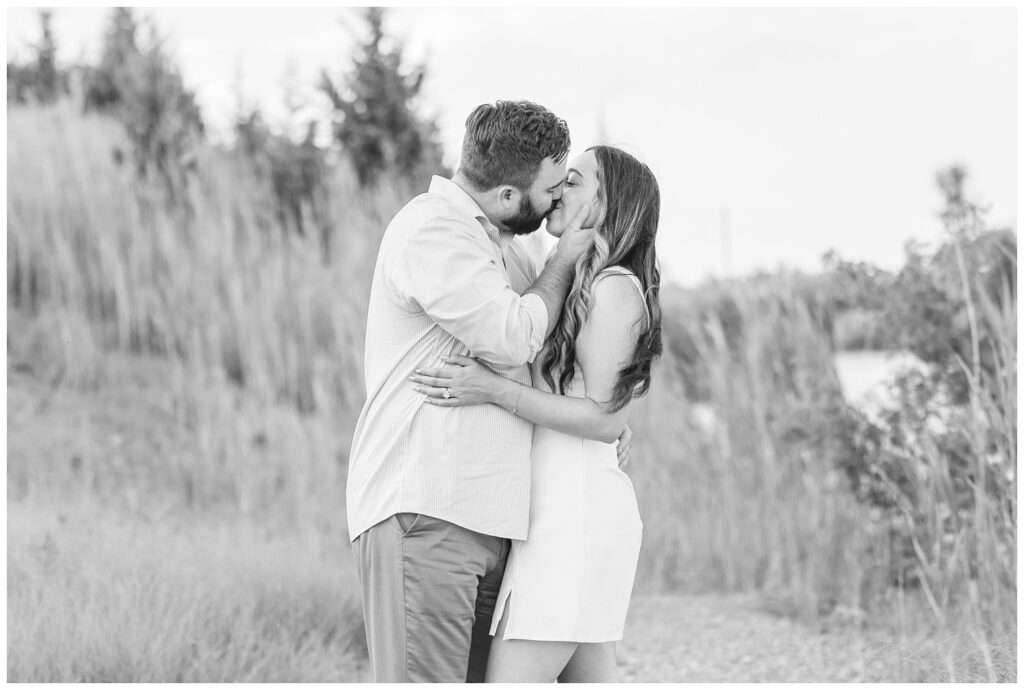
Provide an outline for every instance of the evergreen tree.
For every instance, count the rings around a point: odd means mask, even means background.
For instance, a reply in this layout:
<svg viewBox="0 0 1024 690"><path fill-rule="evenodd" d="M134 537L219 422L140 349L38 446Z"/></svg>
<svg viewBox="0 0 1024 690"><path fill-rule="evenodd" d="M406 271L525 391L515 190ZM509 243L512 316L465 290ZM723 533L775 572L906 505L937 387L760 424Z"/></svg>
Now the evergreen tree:
<svg viewBox="0 0 1024 690"><path fill-rule="evenodd" d="M33 61L23 64L8 61L7 68L8 92L8 103L26 104L30 101L41 103L50 103L69 92L69 80L67 72L60 69L56 60L57 47L51 24L52 11L42 9L39 13L41 38L38 44L32 46L35 57Z"/></svg>
<svg viewBox="0 0 1024 690"><path fill-rule="evenodd" d="M325 70L322 74L321 87L330 100L334 113L334 138L351 159L361 185L371 184L382 172L393 171L402 176L416 178L443 171L436 123L419 116L415 108L425 75L425 65L406 68L401 43L386 35L384 29L384 9L367 7L364 15L369 35L359 45L351 68L340 82L335 82Z"/></svg>
<svg viewBox="0 0 1024 690"><path fill-rule="evenodd" d="M52 12L43 9L40 13L42 37L37 53L38 87L37 92L41 102L52 102L58 97L60 90L60 77L58 73L56 62L56 47L51 26Z"/></svg>
<svg viewBox="0 0 1024 690"><path fill-rule="evenodd" d="M85 109L109 113L122 123L131 142L137 171L142 176L156 175L172 195L176 195L184 184L186 172L190 167L193 148L204 132L203 122L193 93L185 88L181 75L165 52L155 30L150 26L150 39L145 46L141 44L139 34L142 27L131 8L115 8L106 32L101 61L86 74L84 102Z"/></svg>
<svg viewBox="0 0 1024 690"><path fill-rule="evenodd" d="M139 26L132 8L117 7L113 9L109 25L105 33L102 54L99 64L90 72L85 91L85 109L107 110L115 106L123 100L122 73L132 61L141 58L142 52L137 45L137 37Z"/></svg>

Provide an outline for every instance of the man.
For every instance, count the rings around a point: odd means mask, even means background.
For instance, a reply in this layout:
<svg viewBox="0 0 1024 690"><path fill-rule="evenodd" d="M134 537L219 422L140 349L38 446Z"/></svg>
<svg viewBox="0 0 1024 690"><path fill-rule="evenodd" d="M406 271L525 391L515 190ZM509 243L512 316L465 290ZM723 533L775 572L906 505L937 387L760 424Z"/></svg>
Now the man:
<svg viewBox="0 0 1024 690"><path fill-rule="evenodd" d="M347 487L348 524L360 580L370 660L376 682L455 682L483 680L490 641L488 631L511 539L527 539L532 425L493 405L445 408L427 406L407 379L418 366L439 366L442 357L457 354L478 357L501 374L530 385L529 365L556 323L573 278L575 261L592 243L594 231L580 229L585 212L565 234L539 276L516 236L535 232L560 198L570 142L567 123L533 102L500 102L478 106L467 119L460 168L451 180L434 176L428 192L415 198L396 214L383 236L372 283L367 322L365 376L367 395L353 438Z"/></svg>

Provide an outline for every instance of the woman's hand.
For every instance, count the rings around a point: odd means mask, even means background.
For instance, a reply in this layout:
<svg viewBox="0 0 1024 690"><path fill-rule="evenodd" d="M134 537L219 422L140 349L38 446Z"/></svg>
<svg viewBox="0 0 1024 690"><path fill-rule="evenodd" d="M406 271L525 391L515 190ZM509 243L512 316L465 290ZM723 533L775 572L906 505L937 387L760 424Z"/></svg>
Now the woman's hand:
<svg viewBox="0 0 1024 690"><path fill-rule="evenodd" d="M450 356L441 359L452 366L438 368L419 367L409 379L416 384L415 389L426 395L425 403L443 407L453 407L493 403L505 386L514 383L495 373L474 358L462 356Z"/></svg>
<svg viewBox="0 0 1024 690"><path fill-rule="evenodd" d="M617 444L617 448L618 466L620 470L625 468L629 461L630 450L633 433L628 424L627 424L618 439Z"/></svg>

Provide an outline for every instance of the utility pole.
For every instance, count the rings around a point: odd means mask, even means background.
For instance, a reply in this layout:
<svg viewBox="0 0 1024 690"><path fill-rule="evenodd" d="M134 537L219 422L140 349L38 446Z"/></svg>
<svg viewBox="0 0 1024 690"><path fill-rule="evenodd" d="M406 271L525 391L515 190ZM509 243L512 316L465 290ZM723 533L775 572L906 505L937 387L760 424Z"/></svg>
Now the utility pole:
<svg viewBox="0 0 1024 690"><path fill-rule="evenodd" d="M597 112L597 140L598 144L608 145L609 139L607 128L607 124L603 105L599 105Z"/></svg>

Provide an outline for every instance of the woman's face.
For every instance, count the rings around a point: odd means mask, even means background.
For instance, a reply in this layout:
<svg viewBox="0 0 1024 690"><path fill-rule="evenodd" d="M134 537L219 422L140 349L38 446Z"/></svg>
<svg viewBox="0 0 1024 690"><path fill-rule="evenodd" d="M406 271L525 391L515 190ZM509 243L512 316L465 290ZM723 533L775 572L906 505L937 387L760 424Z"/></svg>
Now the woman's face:
<svg viewBox="0 0 1024 690"><path fill-rule="evenodd" d="M555 237L561 237L570 221L583 204L591 206L589 213L582 225L585 228L595 227L603 216L603 205L598 201L600 184L598 178L599 167L595 153L591 151L586 151L572 161L559 202L548 217L546 227L548 233Z"/></svg>

